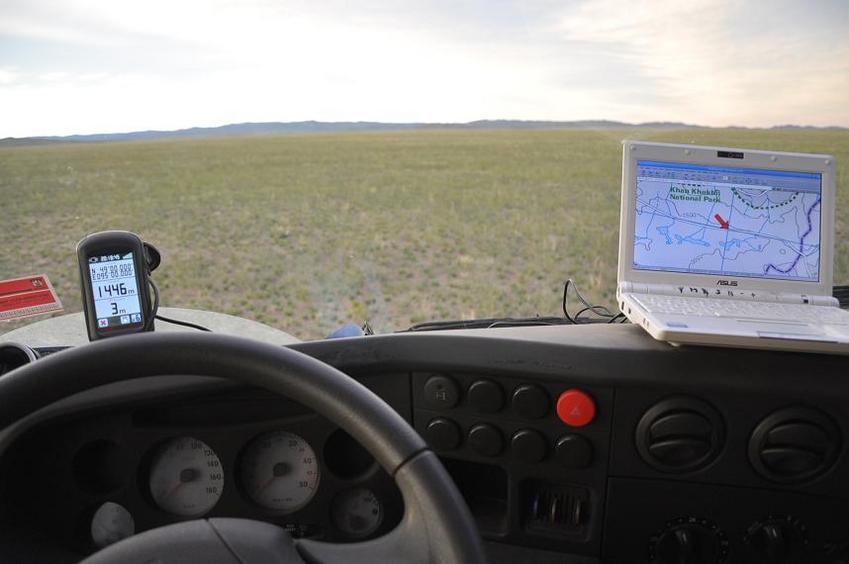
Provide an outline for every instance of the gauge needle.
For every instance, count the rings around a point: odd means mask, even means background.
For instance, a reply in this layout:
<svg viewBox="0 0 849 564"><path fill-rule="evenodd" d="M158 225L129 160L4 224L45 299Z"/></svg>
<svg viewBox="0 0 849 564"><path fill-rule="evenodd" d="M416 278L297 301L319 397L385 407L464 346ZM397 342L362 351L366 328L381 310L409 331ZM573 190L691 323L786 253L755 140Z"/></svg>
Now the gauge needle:
<svg viewBox="0 0 849 564"><path fill-rule="evenodd" d="M194 481L198 477L198 472L194 469L190 468L186 468L181 471L179 477L179 482L173 487L168 492L165 497L169 497L175 493L181 486L187 483Z"/></svg>
<svg viewBox="0 0 849 564"><path fill-rule="evenodd" d="M179 482L168 491L163 497L166 498L172 496L185 482L180 481L182 482Z"/></svg>
<svg viewBox="0 0 849 564"><path fill-rule="evenodd" d="M272 471L272 476L265 482L261 485L258 491L262 491L272 484L276 479L289 473L291 469L289 465L284 462L279 462L274 465Z"/></svg>
<svg viewBox="0 0 849 564"><path fill-rule="evenodd" d="M263 491L269 486L276 480L277 476L273 476L268 479L268 480L261 484L258 490L259 492Z"/></svg>

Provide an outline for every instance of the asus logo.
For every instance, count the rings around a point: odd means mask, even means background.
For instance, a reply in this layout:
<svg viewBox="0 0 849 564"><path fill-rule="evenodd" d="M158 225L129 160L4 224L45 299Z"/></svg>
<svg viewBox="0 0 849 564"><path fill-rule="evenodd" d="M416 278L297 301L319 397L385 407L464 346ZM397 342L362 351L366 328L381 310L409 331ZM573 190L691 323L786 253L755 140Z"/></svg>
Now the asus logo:
<svg viewBox="0 0 849 564"><path fill-rule="evenodd" d="M718 280L716 284L716 285L721 286L730 286L734 287L738 286L738 282L733 280Z"/></svg>

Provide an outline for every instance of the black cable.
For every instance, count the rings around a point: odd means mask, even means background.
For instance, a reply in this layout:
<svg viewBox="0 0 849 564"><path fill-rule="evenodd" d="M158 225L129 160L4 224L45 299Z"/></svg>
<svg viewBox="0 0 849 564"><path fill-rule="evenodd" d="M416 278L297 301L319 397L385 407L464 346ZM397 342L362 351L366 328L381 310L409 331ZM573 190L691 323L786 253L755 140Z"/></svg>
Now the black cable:
<svg viewBox="0 0 849 564"><path fill-rule="evenodd" d="M574 319L579 323L583 323L589 321L589 318L581 317L588 311L592 311L595 313L592 308L588 307L584 307L577 312L574 316Z"/></svg>
<svg viewBox="0 0 849 564"><path fill-rule="evenodd" d="M573 280L567 279L564 285L563 295L562 300L562 310L564 315L568 321L574 324L578 324L570 315L568 311L567 303L568 297L568 289Z"/></svg>
<svg viewBox="0 0 849 564"><path fill-rule="evenodd" d="M576 283L571 279L567 279L564 285L562 303L562 307L564 315L568 321L574 324L591 323L605 321L608 323L621 322L625 317L621 312L613 313L610 309L605 306L592 304L587 301L579 291ZM574 316L569 313L568 308L568 296L570 287L574 288L574 292L579 301L584 307L579 310ZM588 311L601 319L596 319L587 317L583 317Z"/></svg>
<svg viewBox="0 0 849 564"><path fill-rule="evenodd" d="M565 324L564 320L560 318L547 318L545 319L537 317L535 318L529 318L519 319L509 318L496 321L487 326L487 328L506 327L533 326L552 325L558 325Z"/></svg>
<svg viewBox="0 0 849 564"><path fill-rule="evenodd" d="M466 320L458 320L436 321L425 322L414 325L403 331L408 332L460 329L472 329L502 327L532 326L553 325L560 325L570 323L561 317L538 317L518 318L489 318Z"/></svg>
<svg viewBox="0 0 849 564"><path fill-rule="evenodd" d="M160 297L158 288L152 279L148 278L149 285L150 285L153 291L154 299L149 316L145 324L144 331L148 331L152 329L154 319L157 315L158 310L160 302Z"/></svg>
<svg viewBox="0 0 849 564"><path fill-rule="evenodd" d="M608 324L615 323L627 323L628 321L627 317L622 313L621 312L612 318L607 322Z"/></svg>
<svg viewBox="0 0 849 564"><path fill-rule="evenodd" d="M184 321L177 320L165 317L158 314L154 317L157 319L169 323L188 327L196 329L201 331L212 332L211 330L203 326L196 324Z"/></svg>
<svg viewBox="0 0 849 564"><path fill-rule="evenodd" d="M833 296L838 299L839 307L844 308L849 308L849 285L834 285L833 288Z"/></svg>
<svg viewBox="0 0 849 564"><path fill-rule="evenodd" d="M432 321L415 324L404 331L408 332L465 329L530 326L598 323L622 323L627 322L627 318L620 312L613 313L607 306L590 304L579 291L573 279L568 279L564 284L562 307L564 317L548 316L541 316L522 318L491 318L464 320ZM570 287L574 289L574 293L583 307L574 315L570 315L568 307L568 295ZM595 318L584 316L589 312L596 316Z"/></svg>
<svg viewBox="0 0 849 564"><path fill-rule="evenodd" d="M185 321L177 320L163 316L158 314L158 310L160 302L160 297L158 288L152 279L149 279L150 286L152 287L154 296L154 302L152 306L149 318L145 330L149 330L152 325L154 318L167 323L188 327L207 332L211 332L211 330L203 326Z"/></svg>

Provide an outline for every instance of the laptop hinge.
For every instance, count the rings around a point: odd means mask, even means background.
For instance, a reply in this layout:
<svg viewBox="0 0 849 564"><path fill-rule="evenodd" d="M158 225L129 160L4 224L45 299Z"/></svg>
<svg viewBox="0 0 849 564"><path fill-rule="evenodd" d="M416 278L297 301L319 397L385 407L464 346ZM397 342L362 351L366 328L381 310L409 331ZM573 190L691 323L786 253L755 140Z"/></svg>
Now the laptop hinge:
<svg viewBox="0 0 849 564"><path fill-rule="evenodd" d="M629 282L621 282L618 289L620 293L650 294L682 296L692 298L705 298L784 303L829 306L839 306L838 300L832 296L802 294L796 293L778 293L755 289L725 288L713 288L675 284L649 284Z"/></svg>

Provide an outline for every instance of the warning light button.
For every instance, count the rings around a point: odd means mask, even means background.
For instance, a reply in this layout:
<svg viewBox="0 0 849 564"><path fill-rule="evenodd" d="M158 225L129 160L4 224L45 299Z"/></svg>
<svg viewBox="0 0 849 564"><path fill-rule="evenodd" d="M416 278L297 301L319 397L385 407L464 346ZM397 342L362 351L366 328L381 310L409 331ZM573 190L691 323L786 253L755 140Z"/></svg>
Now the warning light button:
<svg viewBox="0 0 849 564"><path fill-rule="evenodd" d="M582 427L588 424L594 419L596 412L595 401L586 393L577 389L570 389L563 392L559 397L556 406L556 411L559 418L567 425L574 427Z"/></svg>

